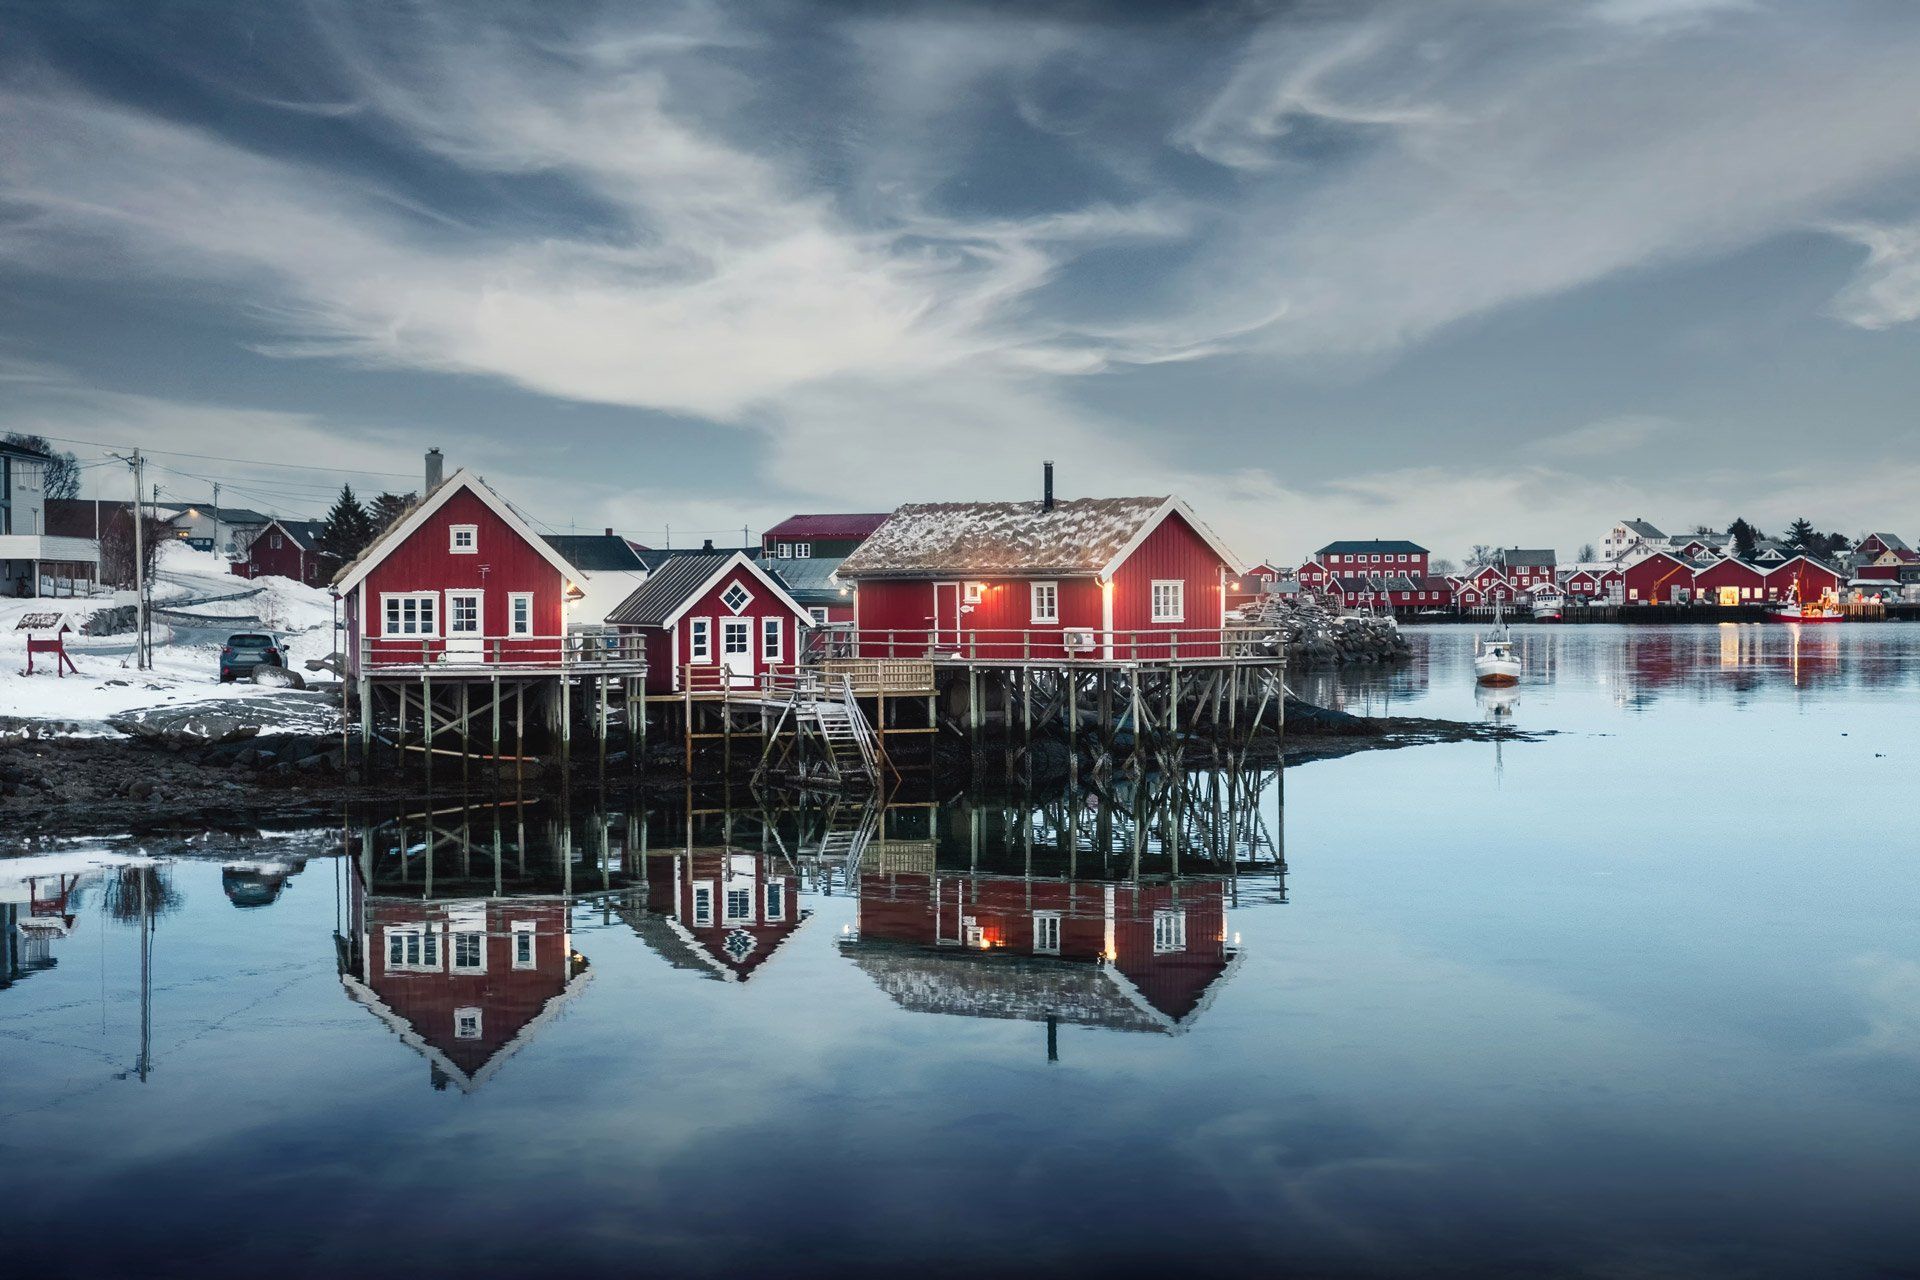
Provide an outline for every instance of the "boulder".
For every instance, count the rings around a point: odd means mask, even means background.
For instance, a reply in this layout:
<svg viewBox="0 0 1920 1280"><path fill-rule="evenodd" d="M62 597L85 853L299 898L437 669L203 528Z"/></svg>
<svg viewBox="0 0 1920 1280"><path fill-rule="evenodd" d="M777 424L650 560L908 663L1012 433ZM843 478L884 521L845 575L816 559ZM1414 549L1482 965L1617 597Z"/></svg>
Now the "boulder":
<svg viewBox="0 0 1920 1280"><path fill-rule="evenodd" d="M285 667L262 664L253 669L251 680L256 685L304 690L307 686L304 678L299 673Z"/></svg>
<svg viewBox="0 0 1920 1280"><path fill-rule="evenodd" d="M125 735L148 741L175 751L243 740L257 736L263 727L241 709L187 706L146 709L111 718L107 724Z"/></svg>

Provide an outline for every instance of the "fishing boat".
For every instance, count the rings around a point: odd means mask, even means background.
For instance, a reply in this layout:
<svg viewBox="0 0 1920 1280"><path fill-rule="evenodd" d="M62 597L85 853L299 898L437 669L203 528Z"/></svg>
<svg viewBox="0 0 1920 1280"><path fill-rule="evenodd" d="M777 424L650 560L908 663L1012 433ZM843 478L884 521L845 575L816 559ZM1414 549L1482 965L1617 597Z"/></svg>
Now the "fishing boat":
<svg viewBox="0 0 1920 1280"><path fill-rule="evenodd" d="M1766 616L1769 621L1788 623L1827 623L1841 621L1845 615L1837 607L1837 600L1831 592L1825 594L1816 602L1807 602L1800 600L1797 580L1790 586L1787 598L1779 607L1767 610Z"/></svg>
<svg viewBox="0 0 1920 1280"><path fill-rule="evenodd" d="M1514 652L1513 641L1505 624L1500 604L1495 602L1495 628L1488 637L1476 640L1476 651L1473 663L1477 684L1493 686L1510 686L1518 683L1522 668Z"/></svg>

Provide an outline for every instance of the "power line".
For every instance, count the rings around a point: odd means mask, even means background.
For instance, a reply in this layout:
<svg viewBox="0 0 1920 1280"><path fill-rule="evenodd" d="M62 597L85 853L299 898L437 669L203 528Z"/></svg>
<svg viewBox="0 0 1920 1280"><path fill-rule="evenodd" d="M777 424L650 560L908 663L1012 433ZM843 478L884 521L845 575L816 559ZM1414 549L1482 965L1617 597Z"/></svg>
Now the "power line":
<svg viewBox="0 0 1920 1280"><path fill-rule="evenodd" d="M413 472L391 472L360 468L331 467L315 464L301 464L193 453L182 451L143 448L143 453L249 465L278 469L317 471L351 475L413 478ZM74 438L44 435L40 437L50 442L78 444L105 449L123 449L136 447L131 445Z"/></svg>

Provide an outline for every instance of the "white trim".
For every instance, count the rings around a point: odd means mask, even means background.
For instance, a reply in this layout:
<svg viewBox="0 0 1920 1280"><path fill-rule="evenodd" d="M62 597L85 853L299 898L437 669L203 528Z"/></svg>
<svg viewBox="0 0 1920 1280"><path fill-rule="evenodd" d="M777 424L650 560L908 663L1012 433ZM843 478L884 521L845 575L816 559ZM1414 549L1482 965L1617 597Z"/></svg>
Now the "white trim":
<svg viewBox="0 0 1920 1280"><path fill-rule="evenodd" d="M784 663L786 659L784 620L778 616L760 615L760 660L764 663ZM769 646L769 636L773 642Z"/></svg>
<svg viewBox="0 0 1920 1280"><path fill-rule="evenodd" d="M755 598L753 593L742 583L736 581L720 594L719 601L729 612L732 616L737 617L751 604ZM726 597L736 590L745 596L737 607L728 601Z"/></svg>
<svg viewBox="0 0 1920 1280"><path fill-rule="evenodd" d="M673 627L728 574L738 567L744 567L769 590L803 623L811 623L805 610L780 584L755 562L740 552L735 552L695 589L689 592L680 604L663 618L659 626Z"/></svg>
<svg viewBox="0 0 1920 1280"><path fill-rule="evenodd" d="M454 1020L454 1038L478 1040L483 1038L484 1017L482 1008L475 1006L468 1006L455 1009L453 1014ZM468 1034L462 1031L462 1019L472 1018L472 1033Z"/></svg>
<svg viewBox="0 0 1920 1280"><path fill-rule="evenodd" d="M1185 579L1150 579L1150 624L1172 623L1184 623L1186 619L1185 608ZM1159 607L1159 590L1164 587L1172 588L1178 611L1163 616Z"/></svg>
<svg viewBox="0 0 1920 1280"><path fill-rule="evenodd" d="M534 633L533 616L536 593L530 592L508 592L507 633L510 638L531 637ZM517 625L515 617L515 606L523 599L526 603L526 625L523 629Z"/></svg>
<svg viewBox="0 0 1920 1280"><path fill-rule="evenodd" d="M689 648L687 665L707 665L713 663L716 650L716 639L713 619L706 617L688 619ZM703 625L705 629L704 657L701 648L695 644L695 628Z"/></svg>
<svg viewBox="0 0 1920 1280"><path fill-rule="evenodd" d="M510 923L510 967L515 970L529 970L538 968L538 931L534 921L517 920ZM529 941L527 958L523 961L520 956L520 941L523 937Z"/></svg>
<svg viewBox="0 0 1920 1280"><path fill-rule="evenodd" d="M1170 496L1140 528L1099 573L1100 578L1110 579L1141 544L1172 514L1177 512L1220 559L1237 575L1244 571L1243 563L1193 511L1191 507L1176 496Z"/></svg>
<svg viewBox="0 0 1920 1280"><path fill-rule="evenodd" d="M448 553L454 555L479 555L478 538L478 525L469 523L448 525L449 538ZM460 545L460 536L463 532L471 535L467 546Z"/></svg>
<svg viewBox="0 0 1920 1280"><path fill-rule="evenodd" d="M1059 583L1055 580L1029 580L1030 602L1030 623L1058 624L1060 620ZM1040 608L1040 591L1044 587L1051 597L1051 607L1044 615Z"/></svg>
<svg viewBox="0 0 1920 1280"><path fill-rule="evenodd" d="M381 622L379 634L368 638L380 640L399 639L440 639L442 634L442 602L438 591L412 591L408 592L380 592L378 616ZM434 626L430 631L387 631L387 605L389 601L396 601L413 600L429 600L433 601Z"/></svg>
<svg viewBox="0 0 1920 1280"><path fill-rule="evenodd" d="M716 886L712 879L691 881L689 900L692 927L699 928L713 927L716 919L716 909L718 905L715 900ZM700 894L704 890L707 895L706 911L703 918L700 905Z"/></svg>
<svg viewBox="0 0 1920 1280"><path fill-rule="evenodd" d="M1059 955L1061 951L1061 929L1062 913L1057 910L1043 910L1034 912L1032 916L1033 930L1033 953L1037 955ZM1051 929L1051 946L1041 946L1042 921L1050 923Z"/></svg>
<svg viewBox="0 0 1920 1280"><path fill-rule="evenodd" d="M357 586L396 549L415 533L459 491L472 492L514 532L530 545L570 583L581 574L514 512L499 495L467 469L462 468L431 494L406 517L380 536L352 567L344 571L334 584L334 590L344 595Z"/></svg>
<svg viewBox="0 0 1920 1280"><path fill-rule="evenodd" d="M445 591L445 604L444 633L449 639L456 636L480 639L485 633L484 602L484 590L473 588L456 588ZM456 599L470 599L474 602L473 627L470 631L455 631L453 627L454 615L454 603Z"/></svg>

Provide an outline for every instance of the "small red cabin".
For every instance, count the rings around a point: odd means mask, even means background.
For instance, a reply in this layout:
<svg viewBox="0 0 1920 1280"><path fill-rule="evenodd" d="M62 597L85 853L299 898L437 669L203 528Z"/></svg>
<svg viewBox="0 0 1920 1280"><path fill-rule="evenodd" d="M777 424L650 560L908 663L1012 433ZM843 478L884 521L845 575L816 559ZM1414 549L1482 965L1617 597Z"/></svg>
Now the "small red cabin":
<svg viewBox="0 0 1920 1280"><path fill-rule="evenodd" d="M1651 604L1686 603L1692 598L1695 566L1689 561L1668 552L1656 552L1637 561L1622 571L1625 601L1630 604Z"/></svg>
<svg viewBox="0 0 1920 1280"><path fill-rule="evenodd" d="M859 650L866 657L940 655L998 660L1089 658L1112 660L1221 656L1227 585L1240 574L1240 564L1185 503L1172 496L1027 502L910 504L902 507L839 567L840 578L854 582Z"/></svg>
<svg viewBox="0 0 1920 1280"><path fill-rule="evenodd" d="M1840 576L1835 570L1804 555L1798 555L1771 568L1766 575L1767 599L1782 601L1797 599L1804 602L1816 602L1829 593L1837 593L1840 585Z"/></svg>
<svg viewBox="0 0 1920 1280"><path fill-rule="evenodd" d="M607 623L644 640L650 692L662 693L756 687L775 671L790 670L797 663L800 638L812 621L807 612L772 575L740 551L678 555L659 564L645 582L608 614Z"/></svg>
<svg viewBox="0 0 1920 1280"><path fill-rule="evenodd" d="M310 586L322 585L332 577L339 567L338 557L321 550L320 544L326 527L324 522L275 518L255 536L242 559L232 562L232 573L250 579L268 576L284 577Z"/></svg>
<svg viewBox="0 0 1920 1280"><path fill-rule="evenodd" d="M1764 571L1743 561L1729 558L1712 562L1696 572L1693 581L1695 599L1704 603L1732 606L1765 600L1766 575Z"/></svg>
<svg viewBox="0 0 1920 1280"><path fill-rule="evenodd" d="M570 625L599 620L575 615L570 603L583 599L586 577L525 523L496 492L464 468L446 480L378 538L336 578L333 590L345 600L350 673L360 675L385 667L419 666L560 665Z"/></svg>

